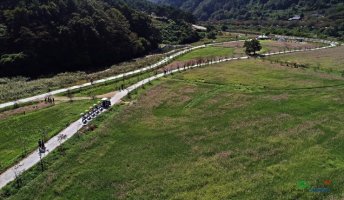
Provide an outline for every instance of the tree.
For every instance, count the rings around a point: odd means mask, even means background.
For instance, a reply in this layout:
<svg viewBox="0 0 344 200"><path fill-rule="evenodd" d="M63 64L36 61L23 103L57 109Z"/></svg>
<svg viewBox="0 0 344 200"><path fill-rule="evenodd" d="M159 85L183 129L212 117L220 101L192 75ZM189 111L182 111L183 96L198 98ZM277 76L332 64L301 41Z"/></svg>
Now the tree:
<svg viewBox="0 0 344 200"><path fill-rule="evenodd" d="M227 31L228 30L228 26L226 25L222 25L221 28L222 31Z"/></svg>
<svg viewBox="0 0 344 200"><path fill-rule="evenodd" d="M259 41L255 39L253 39L251 40L245 41L244 45L245 51L246 54L249 55L253 53L253 55L256 55L256 52L261 50L262 48L262 47Z"/></svg>
<svg viewBox="0 0 344 200"><path fill-rule="evenodd" d="M212 31L208 33L207 36L208 39L216 39L216 32L214 31Z"/></svg>

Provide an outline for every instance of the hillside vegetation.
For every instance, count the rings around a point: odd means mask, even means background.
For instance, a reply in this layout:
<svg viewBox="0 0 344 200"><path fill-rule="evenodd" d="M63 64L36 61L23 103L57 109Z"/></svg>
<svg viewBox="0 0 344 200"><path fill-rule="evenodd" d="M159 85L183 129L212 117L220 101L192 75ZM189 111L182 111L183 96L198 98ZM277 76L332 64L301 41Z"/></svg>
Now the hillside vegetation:
<svg viewBox="0 0 344 200"><path fill-rule="evenodd" d="M247 26L279 26L290 28L303 27L303 31L314 31L318 34L323 34L336 37L344 37L344 6L343 1L337 0L332 0L328 1L322 0L292 0L288 1L282 0L261 0L257 1L245 0L188 0L184 1L176 0L151 0L157 3L171 5L193 13L197 17L201 20L230 20L231 24L239 24ZM295 15L300 15L302 19L301 21L289 21L287 20Z"/></svg>
<svg viewBox="0 0 344 200"><path fill-rule="evenodd" d="M144 55L156 49L162 40L159 29L153 23L149 12L155 12L163 16L172 17L171 20L182 21L193 21L191 16L174 8L159 6L150 3L144 4L142 0L140 5L133 0L128 0L128 3L118 0L62 0L58 1L48 0L37 0L33 1L23 0L5 0L0 3L0 67L1 71L0 76L10 76L23 75L36 77L43 74L53 74L59 72L82 70L92 70L111 65L118 62ZM141 4L146 6L142 8Z"/></svg>

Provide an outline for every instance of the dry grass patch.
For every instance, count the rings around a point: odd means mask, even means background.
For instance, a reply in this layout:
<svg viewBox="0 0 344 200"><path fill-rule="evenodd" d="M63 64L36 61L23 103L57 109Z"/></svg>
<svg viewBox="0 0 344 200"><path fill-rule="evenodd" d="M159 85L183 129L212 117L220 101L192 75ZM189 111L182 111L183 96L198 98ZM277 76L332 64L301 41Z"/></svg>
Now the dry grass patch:
<svg viewBox="0 0 344 200"><path fill-rule="evenodd" d="M24 115L31 112L40 110L41 109L49 107L55 105L53 104L46 103L42 102L40 102L33 105L31 105L20 107L15 109L9 110L2 112L0 112L0 120L3 120L9 117L14 115L18 115L20 114Z"/></svg>
<svg viewBox="0 0 344 200"><path fill-rule="evenodd" d="M315 51L303 52L294 53L290 54L274 56L268 59L276 60L279 60L297 63L303 64L308 66L316 70L323 70L329 72L342 72L344 69L344 46L340 46L340 47L333 48Z"/></svg>

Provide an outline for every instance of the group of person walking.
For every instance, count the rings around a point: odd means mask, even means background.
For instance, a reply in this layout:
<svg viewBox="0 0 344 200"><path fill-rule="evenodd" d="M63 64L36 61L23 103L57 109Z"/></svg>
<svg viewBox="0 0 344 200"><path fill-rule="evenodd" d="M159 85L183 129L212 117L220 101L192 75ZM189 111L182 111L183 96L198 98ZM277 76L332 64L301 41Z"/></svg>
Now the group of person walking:
<svg viewBox="0 0 344 200"><path fill-rule="evenodd" d="M45 103L54 103L55 101L54 97L49 97L51 96L45 98Z"/></svg>

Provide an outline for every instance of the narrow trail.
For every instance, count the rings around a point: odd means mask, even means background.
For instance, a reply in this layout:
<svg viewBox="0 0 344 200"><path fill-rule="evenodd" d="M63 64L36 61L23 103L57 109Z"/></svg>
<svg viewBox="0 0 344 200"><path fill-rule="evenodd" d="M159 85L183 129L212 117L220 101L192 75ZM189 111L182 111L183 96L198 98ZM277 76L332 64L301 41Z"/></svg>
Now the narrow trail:
<svg viewBox="0 0 344 200"><path fill-rule="evenodd" d="M70 91L87 87L97 84L111 81L116 80L127 77L144 72L154 69L158 67L162 66L175 58L179 56L187 53L194 50L205 47L205 45L201 45L196 47L188 48L186 49L173 54L156 63L146 67L132 71L120 74L106 78L87 83L70 87L60 89L45 93L26 98L21 99L4 103L0 104L0 108L4 108L20 104L36 101L41 100L47 97L48 96L52 96Z"/></svg>
<svg viewBox="0 0 344 200"><path fill-rule="evenodd" d="M178 72L185 71L194 68L235 60L241 60L248 59L248 56L244 56L245 57L230 58L214 61L209 62L172 70L165 73L161 73L145 79L138 82L122 91L117 91L111 98L111 104L112 106L120 103L122 99L134 90L152 81L160 78L164 76ZM35 165L40 162L40 157L37 149L28 156L22 160L17 164L8 169L0 175L0 189L7 185L7 184L15 179L18 173L24 172L28 170ZM42 154L42 158L46 157L47 155L65 142L80 130L83 126L81 118L80 119L71 124L66 128L58 134L50 139L45 145L47 149L46 153ZM309 51L313 51L336 47L338 45L335 43L330 43L329 46L311 49L301 50L295 50L279 52L263 54L263 56L270 56L289 53ZM134 74L142 71L141 70L135 71L126 73ZM98 80L103 82L107 79ZM154 66L156 67L158 65L152 65L150 67ZM36 96L30 98L38 98ZM149 70L149 67L145 69ZM74 87L80 87L79 85ZM118 75L121 77L123 75Z"/></svg>

